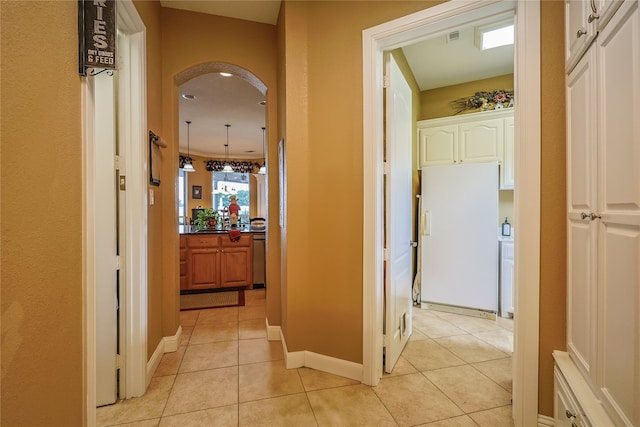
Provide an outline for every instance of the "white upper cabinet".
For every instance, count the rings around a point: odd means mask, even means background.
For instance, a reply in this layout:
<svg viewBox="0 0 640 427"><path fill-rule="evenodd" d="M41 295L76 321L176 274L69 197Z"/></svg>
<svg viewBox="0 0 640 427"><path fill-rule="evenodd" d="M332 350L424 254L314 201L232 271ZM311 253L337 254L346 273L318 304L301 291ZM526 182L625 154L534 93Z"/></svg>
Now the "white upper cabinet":
<svg viewBox="0 0 640 427"><path fill-rule="evenodd" d="M502 163L505 137L505 118L513 116L513 110L495 110L491 111L421 121L417 123L418 130L420 167L449 164L489 162L496 161Z"/></svg>
<svg viewBox="0 0 640 427"><path fill-rule="evenodd" d="M623 0L594 0L596 8L597 22L597 30L599 31L603 29L609 21L618 8L623 4Z"/></svg>
<svg viewBox="0 0 640 427"><path fill-rule="evenodd" d="M616 11L622 4L623 0L565 0L565 48L566 70L568 74L577 64L579 60L596 37L599 31L603 29Z"/></svg>
<svg viewBox="0 0 640 427"><path fill-rule="evenodd" d="M565 4L565 48L566 69L569 73L597 35L597 14L594 0L566 0Z"/></svg>
<svg viewBox="0 0 640 427"><path fill-rule="evenodd" d="M443 125L439 126L419 128L420 162L420 167L428 165L437 165L457 163L458 155L458 129L457 125Z"/></svg>
<svg viewBox="0 0 640 427"><path fill-rule="evenodd" d="M478 121L473 121L459 124L459 159L460 163L476 163L498 161L502 160L501 156L504 139L504 130L503 119L486 119Z"/></svg>

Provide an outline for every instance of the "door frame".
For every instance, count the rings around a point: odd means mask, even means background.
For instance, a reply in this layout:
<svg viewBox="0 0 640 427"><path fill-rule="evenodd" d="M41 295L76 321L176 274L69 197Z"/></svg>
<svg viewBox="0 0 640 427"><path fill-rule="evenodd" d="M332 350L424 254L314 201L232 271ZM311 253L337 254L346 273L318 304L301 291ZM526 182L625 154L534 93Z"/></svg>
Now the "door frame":
<svg viewBox="0 0 640 427"><path fill-rule="evenodd" d="M517 426L538 425L538 385L540 250L540 3L524 0L514 1L489 0L481 2L453 0L363 31L363 383L374 386L380 381L382 370L384 282L383 265L384 220L383 149L384 136L383 101L383 52L409 44L467 22L494 14L516 9L515 76L516 102L515 115L516 131L514 212L519 235L515 243L515 305L517 315L514 322L513 391L513 414Z"/></svg>
<svg viewBox="0 0 640 427"><path fill-rule="evenodd" d="M119 89L117 104L118 118L127 118L119 125L120 153L127 161L120 164L121 174L127 174L127 188L124 195L126 212L122 222L125 228L124 232L125 258L120 260L125 275L121 279L120 303L121 323L121 363L120 398L128 398L143 395L147 385L146 371L147 359L147 218L147 180L148 174L146 102L146 28L131 0L119 0L118 5L118 30L124 34L127 44L119 47L121 56L126 56L126 67L120 67L119 86L127 89ZM93 78L81 78L83 142L83 159L82 172L84 192L83 203L83 309L85 361L84 370L86 425L93 426L96 422L96 338L95 261L94 234L99 225L94 222L94 212L93 199L98 196L94 189L95 180L92 165L97 161L94 150L96 117Z"/></svg>

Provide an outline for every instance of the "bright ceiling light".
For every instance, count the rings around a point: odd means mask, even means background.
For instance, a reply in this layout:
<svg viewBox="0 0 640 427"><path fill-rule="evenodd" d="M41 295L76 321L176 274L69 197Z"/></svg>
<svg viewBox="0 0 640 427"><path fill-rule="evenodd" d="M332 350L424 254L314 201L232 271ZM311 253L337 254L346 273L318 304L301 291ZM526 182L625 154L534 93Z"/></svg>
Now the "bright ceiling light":
<svg viewBox="0 0 640 427"><path fill-rule="evenodd" d="M232 73L222 72L218 73L222 76L227 77L229 77L233 75Z"/></svg>
<svg viewBox="0 0 640 427"><path fill-rule="evenodd" d="M507 24L503 23L501 24L482 27L477 28L477 44L481 51L507 45L514 45L514 26L511 22Z"/></svg>

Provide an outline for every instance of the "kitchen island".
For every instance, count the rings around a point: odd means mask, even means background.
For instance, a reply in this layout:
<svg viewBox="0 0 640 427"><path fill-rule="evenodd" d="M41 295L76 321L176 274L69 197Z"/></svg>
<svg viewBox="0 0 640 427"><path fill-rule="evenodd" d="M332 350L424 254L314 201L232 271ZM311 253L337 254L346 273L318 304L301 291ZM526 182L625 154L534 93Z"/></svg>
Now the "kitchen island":
<svg viewBox="0 0 640 427"><path fill-rule="evenodd" d="M179 226L180 242L180 291L208 291L242 287L253 289L253 235L264 236L264 230L237 229L240 233L239 238L232 240L228 230L215 230L197 231L193 226Z"/></svg>

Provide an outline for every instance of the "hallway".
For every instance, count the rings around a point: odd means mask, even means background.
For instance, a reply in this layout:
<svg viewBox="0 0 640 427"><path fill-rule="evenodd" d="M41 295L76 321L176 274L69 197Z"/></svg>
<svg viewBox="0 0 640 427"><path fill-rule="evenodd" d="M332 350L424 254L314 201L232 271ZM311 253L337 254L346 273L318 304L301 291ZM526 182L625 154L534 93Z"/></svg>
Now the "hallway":
<svg viewBox="0 0 640 427"><path fill-rule="evenodd" d="M181 312L183 334L178 352L165 354L144 396L97 409L97 426L159 427L220 426L371 426L494 427L511 426L511 366L513 321L504 319L493 321L447 313L414 309L413 334L392 374L385 376L377 387L365 386L356 381L306 368L286 370L281 342L267 342L265 323L265 289L245 291L245 306Z"/></svg>

